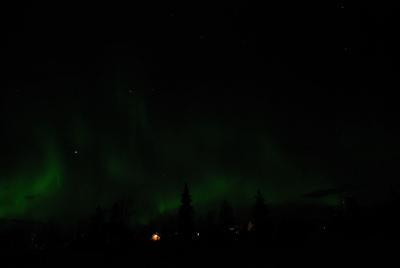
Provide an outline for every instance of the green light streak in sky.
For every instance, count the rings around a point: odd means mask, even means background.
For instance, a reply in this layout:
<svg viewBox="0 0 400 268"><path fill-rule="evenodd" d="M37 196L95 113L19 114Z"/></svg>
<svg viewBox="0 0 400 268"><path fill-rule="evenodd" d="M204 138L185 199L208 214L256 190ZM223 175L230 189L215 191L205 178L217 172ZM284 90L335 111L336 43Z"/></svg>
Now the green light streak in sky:
<svg viewBox="0 0 400 268"><path fill-rule="evenodd" d="M1 181L0 186L0 217L17 217L36 214L31 211L38 202L53 196L54 193L61 189L63 181L63 173L59 158L58 157L55 148L49 148L42 165L39 165L38 170L35 171L25 170L23 168L11 177Z"/></svg>
<svg viewBox="0 0 400 268"><path fill-rule="evenodd" d="M254 200L254 196L258 188L262 191L268 204L276 204L292 201L308 191L331 187L328 178L319 176L318 171L311 167L314 173L301 172L269 135L268 128L257 123L242 126L230 123L225 118L199 113L195 115L184 115L184 109L181 117L173 113L169 114L167 108L161 112L150 105L151 101L142 93L129 94L128 89L116 91L115 95L110 95L110 106L105 109L101 105L96 109L86 111L81 107L66 117L65 121L56 119L61 124L48 131L51 121L43 123L40 127L27 124L24 128L37 134L34 147L44 151L23 159L27 163L18 163L13 170L0 170L0 217L27 217L48 218L57 215L62 218L88 215L94 211L98 204L107 208L120 199L129 199L134 208L137 221L143 223L161 214L173 213L179 206L181 190L186 181L189 185L195 207L214 207L225 199L235 206L249 206ZM29 154L36 154L36 151L28 146L26 150Z"/></svg>

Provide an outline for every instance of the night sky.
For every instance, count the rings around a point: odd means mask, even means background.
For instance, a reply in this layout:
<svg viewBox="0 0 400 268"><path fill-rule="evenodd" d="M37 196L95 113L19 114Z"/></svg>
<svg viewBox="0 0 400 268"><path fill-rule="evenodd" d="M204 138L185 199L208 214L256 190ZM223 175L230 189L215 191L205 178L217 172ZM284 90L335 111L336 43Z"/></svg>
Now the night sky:
<svg viewBox="0 0 400 268"><path fill-rule="evenodd" d="M277 205L304 202L303 194L324 189L353 188L363 204L379 202L398 189L398 159L399 153L398 100L393 92L398 89L399 55L397 35L398 9L366 1L319 1L293 4L285 3L251 4L246 1L224 4L189 3L185 5L168 3L126 4L111 4L52 1L32 4L10 3L1 8L3 47L1 51L2 75L0 97L0 217L32 219L75 219L92 212L97 205L108 207L117 200L126 199L135 212L138 220L144 222L159 215L173 211L179 206L179 196L185 182L190 186L195 206L206 208L227 199L237 206L246 206L252 202L257 189L262 190L268 203ZM336 200L313 200L330 204Z"/></svg>

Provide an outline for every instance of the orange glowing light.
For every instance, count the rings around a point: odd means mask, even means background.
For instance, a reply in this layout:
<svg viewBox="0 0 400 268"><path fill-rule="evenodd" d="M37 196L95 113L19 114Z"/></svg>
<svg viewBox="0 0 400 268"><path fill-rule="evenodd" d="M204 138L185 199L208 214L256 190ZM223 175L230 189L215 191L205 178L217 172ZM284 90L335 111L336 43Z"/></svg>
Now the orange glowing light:
<svg viewBox="0 0 400 268"><path fill-rule="evenodd" d="M158 233L156 233L152 235L151 240L154 241L160 241L161 238Z"/></svg>

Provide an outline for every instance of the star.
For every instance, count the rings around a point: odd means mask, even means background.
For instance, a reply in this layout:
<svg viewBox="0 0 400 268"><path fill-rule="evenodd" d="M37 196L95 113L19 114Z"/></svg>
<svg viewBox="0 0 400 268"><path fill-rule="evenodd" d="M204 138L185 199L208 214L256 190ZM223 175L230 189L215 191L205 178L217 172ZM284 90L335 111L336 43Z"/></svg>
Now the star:
<svg viewBox="0 0 400 268"><path fill-rule="evenodd" d="M78 150L74 150L74 154L77 155L79 153Z"/></svg>

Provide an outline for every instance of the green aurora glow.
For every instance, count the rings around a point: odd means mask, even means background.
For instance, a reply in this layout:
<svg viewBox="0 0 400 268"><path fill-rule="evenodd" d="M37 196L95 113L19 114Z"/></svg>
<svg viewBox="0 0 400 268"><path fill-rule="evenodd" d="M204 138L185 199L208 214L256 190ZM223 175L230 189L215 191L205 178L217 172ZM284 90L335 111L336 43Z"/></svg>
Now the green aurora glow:
<svg viewBox="0 0 400 268"><path fill-rule="evenodd" d="M117 200L126 198L131 203L138 221L145 222L153 217L174 211L179 206L180 190L185 182L189 182L195 205L204 207L226 199L231 200L234 205L249 205L257 189L262 189L269 203L276 204L298 200L304 192L331 186L330 180L318 174L311 174L286 157L284 152L268 133L268 129L260 129L255 125L239 126L233 125L228 122L195 116L184 118L185 124L178 123L150 105L151 97L140 95L130 96L125 91L117 91L114 100L116 104L106 109L100 105L99 109L86 113L78 107L71 117L62 118L63 124L53 125L49 122L44 122L45 127L39 128L41 135L33 135L37 138L33 143L38 144L42 151L38 155L29 153L23 160L30 165L20 162L11 169L6 167L1 170L2 177L0 183L0 217L13 217L43 219L59 219L91 213L97 205L107 207ZM31 133L39 127L29 124Z"/></svg>

